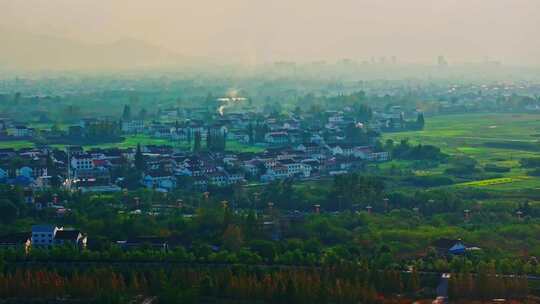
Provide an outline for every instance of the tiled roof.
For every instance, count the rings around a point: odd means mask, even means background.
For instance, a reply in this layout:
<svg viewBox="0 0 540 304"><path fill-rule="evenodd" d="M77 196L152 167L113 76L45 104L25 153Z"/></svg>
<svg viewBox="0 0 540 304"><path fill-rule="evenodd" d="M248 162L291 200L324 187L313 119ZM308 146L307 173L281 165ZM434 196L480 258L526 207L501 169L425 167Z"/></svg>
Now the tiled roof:
<svg viewBox="0 0 540 304"><path fill-rule="evenodd" d="M32 228L32 232L41 232L52 233L56 227L53 225L33 225Z"/></svg>
<svg viewBox="0 0 540 304"><path fill-rule="evenodd" d="M76 241L81 233L80 232L79 230L58 230L55 235L55 239L62 240L71 240Z"/></svg>

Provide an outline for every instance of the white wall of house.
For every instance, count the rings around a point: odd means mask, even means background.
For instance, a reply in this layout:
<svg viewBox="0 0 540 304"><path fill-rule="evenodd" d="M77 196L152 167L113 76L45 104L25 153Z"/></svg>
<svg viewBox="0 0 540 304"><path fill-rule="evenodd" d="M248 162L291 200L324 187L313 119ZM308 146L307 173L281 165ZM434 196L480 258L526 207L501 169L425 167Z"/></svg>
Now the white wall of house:
<svg viewBox="0 0 540 304"><path fill-rule="evenodd" d="M8 174L7 169L4 169L0 168L0 179L5 178L9 177L8 176Z"/></svg>
<svg viewBox="0 0 540 304"><path fill-rule="evenodd" d="M91 158L81 158L73 157L71 161L71 168L74 170L88 169L92 169L94 168L93 159Z"/></svg>

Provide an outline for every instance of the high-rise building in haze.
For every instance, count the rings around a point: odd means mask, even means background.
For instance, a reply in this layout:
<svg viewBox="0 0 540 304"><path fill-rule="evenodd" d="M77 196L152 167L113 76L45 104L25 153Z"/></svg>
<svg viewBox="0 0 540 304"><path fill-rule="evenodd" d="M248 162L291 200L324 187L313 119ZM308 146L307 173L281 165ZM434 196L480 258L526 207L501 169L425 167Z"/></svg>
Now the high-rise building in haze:
<svg viewBox="0 0 540 304"><path fill-rule="evenodd" d="M437 63L439 67L444 67L448 66L448 63L445 57L441 55L437 57Z"/></svg>

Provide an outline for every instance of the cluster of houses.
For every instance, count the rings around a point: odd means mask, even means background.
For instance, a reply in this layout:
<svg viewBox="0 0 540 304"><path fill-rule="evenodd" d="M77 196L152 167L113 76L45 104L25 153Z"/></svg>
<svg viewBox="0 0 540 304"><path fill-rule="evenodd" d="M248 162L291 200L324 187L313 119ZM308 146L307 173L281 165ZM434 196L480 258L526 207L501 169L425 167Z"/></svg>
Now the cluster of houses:
<svg viewBox="0 0 540 304"><path fill-rule="evenodd" d="M315 113L281 115L265 114L247 111L236 113L223 113L209 122L203 118L208 114L207 108L186 110L170 109L159 114L168 120L148 122L132 119L115 122L109 119L83 119L78 125L69 127L69 136L82 136L88 138L101 137L103 132L122 135L143 133L152 138L167 138L172 142L185 141L185 145L156 146L150 145L141 147L145 166L139 169L135 178L139 185L161 191L170 191L178 187L189 188L206 191L208 187L224 187L248 181L265 183L281 179L312 179L346 173L363 168L366 162L389 161L390 153L374 149L380 127L399 123L402 115L379 115L366 124L356 121L353 111L347 108L340 111L326 111L322 113L323 121L319 121ZM79 146L72 146L68 149L54 149L49 147L18 149L0 149L0 182L34 188L45 188L52 185L79 189L83 192L94 192L120 191L128 181L133 182L133 176L126 176L135 166L136 148L83 149ZM225 142L233 140L247 147L252 146L257 153L228 151ZM347 133L351 127L363 135L361 140L353 140ZM216 140L222 141L222 145L215 145ZM391 110L398 113L400 108Z"/></svg>
<svg viewBox="0 0 540 304"><path fill-rule="evenodd" d="M12 148L4 148L0 150L0 182L2 183L21 186L25 187L29 186L36 188L47 187L50 182L50 174L49 170L51 166L47 159L59 159L64 162L68 158L64 151L57 150L26 148L16 150Z"/></svg>
<svg viewBox="0 0 540 304"><path fill-rule="evenodd" d="M311 114L304 114L300 115L290 114L285 117L278 117L271 115L265 115L252 111L246 111L235 113L226 113L218 117L213 117L213 123L207 123L208 118L200 118L178 114L180 110L171 109L166 116L162 116L163 120L148 122L139 119L133 120L122 120L121 125L122 134L144 134L156 138L168 139L172 141L192 141L198 132L204 140L210 130L218 130L229 138L244 144L253 144L266 147L273 146L293 145L305 142L340 142L346 139L345 130L347 126L351 124L376 132L387 130L396 130L409 128L405 117L405 112L398 106L394 106L387 112L374 112L372 117L367 124L359 123L349 107L339 111L329 110L322 112L323 121ZM421 112L415 112L409 115L417 115ZM207 117L212 115L207 112ZM376 136L371 137L373 141Z"/></svg>
<svg viewBox="0 0 540 304"><path fill-rule="evenodd" d="M140 148L144 158L145 168L138 178L141 185L161 191L170 191L177 187L192 188L204 191L210 186L223 187L248 181L265 183L281 179L298 179L317 178L345 173L362 168L364 163L370 161L385 161L389 159L389 153L384 151L376 152L372 147L350 144L334 144L328 145L313 143L306 143L292 146L269 148L260 153L242 152L214 152L208 151L194 152L176 149L170 146L145 146ZM71 147L66 150L46 148L19 149L0 149L0 182L38 189L46 188L52 185L67 186L86 192L109 192L120 191L126 179L125 170L133 172L136 148L121 149L117 148L84 150L80 147Z"/></svg>
<svg viewBox="0 0 540 304"><path fill-rule="evenodd" d="M144 134L150 137L190 142L194 140L195 134L199 134L204 140L210 130L218 130L228 138L242 143L269 146L296 144L304 142L330 142L341 141L345 139L344 131L347 125L355 124L376 131L405 128L406 124L403 111L399 106L395 106L386 111L373 113L373 117L368 122L360 123L354 113L353 109L346 107L340 110L327 110L320 113L311 113L280 115L264 113L248 107L235 112L225 113L221 111L219 116L214 110L206 107L194 108L172 108L159 111L159 115L150 121L139 117L135 118L124 118L119 119L112 116L108 117L85 118L63 130L59 128L39 129L31 128L22 123L0 118L0 140L33 139L37 136L50 142L59 143L72 143L92 141L120 139L122 135Z"/></svg>
<svg viewBox="0 0 540 304"><path fill-rule="evenodd" d="M17 123L5 118L0 118L0 139L16 139L14 140L20 139L20 140L33 138L31 137L35 135L36 131L35 129L27 126L25 124Z"/></svg>
<svg viewBox="0 0 540 304"><path fill-rule="evenodd" d="M143 134L150 138L170 139L171 146L142 146L145 168L138 168L136 179L140 185L161 191L170 191L178 187L189 188L206 191L208 187L224 187L248 181L265 183L281 179L313 179L340 174L362 169L366 162L378 162L390 160L390 153L374 149L381 129L402 127L404 119L401 108L392 108L388 114L375 113L368 121L360 122L353 109L346 107L340 110L329 110L318 113L290 113L286 115L258 112L248 109L232 112L220 110L219 115L206 107L187 109L173 108L159 111L159 121L147 121L140 119L83 119L79 124L69 127L67 138L85 138L91 141L96 138L123 136ZM54 149L47 147L27 149L0 149L0 182L36 188L61 185L87 192L120 191L128 181L133 182L133 176L126 176L135 166L136 148L83 149L79 146L72 146L68 149ZM239 149L235 152L227 150L227 143L232 141L253 149ZM250 150L258 153L241 152Z"/></svg>
<svg viewBox="0 0 540 304"><path fill-rule="evenodd" d="M87 244L87 236L80 231L75 229L71 229L60 227L53 225L33 225L30 232L13 233L0 236L0 248L21 248L28 252L31 247L36 248L51 248L55 246L63 246L68 245L75 246L82 249L86 248Z"/></svg>

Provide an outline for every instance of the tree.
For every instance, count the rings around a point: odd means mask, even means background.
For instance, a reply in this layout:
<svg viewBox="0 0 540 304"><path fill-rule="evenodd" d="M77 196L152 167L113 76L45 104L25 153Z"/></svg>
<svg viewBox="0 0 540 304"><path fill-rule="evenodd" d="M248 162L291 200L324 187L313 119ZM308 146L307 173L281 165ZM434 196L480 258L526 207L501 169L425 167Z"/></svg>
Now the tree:
<svg viewBox="0 0 540 304"><path fill-rule="evenodd" d="M369 121L372 117L372 109L368 106L364 104L355 104L354 107L355 113L357 117L360 121L365 122Z"/></svg>
<svg viewBox="0 0 540 304"><path fill-rule="evenodd" d="M53 159L49 152L48 154L47 152L46 161L46 166L48 175L51 176L51 186L55 187L59 187L61 185L61 181L58 175L58 171Z"/></svg>
<svg viewBox="0 0 540 304"><path fill-rule="evenodd" d="M16 92L13 98L13 103L14 105L18 105L21 99L21 94L20 92Z"/></svg>
<svg viewBox="0 0 540 304"><path fill-rule="evenodd" d="M129 170L123 175L124 179L122 185L122 187L132 190L138 189L141 185L141 183L140 185L141 177L140 172L136 172L135 170Z"/></svg>
<svg viewBox="0 0 540 304"><path fill-rule="evenodd" d="M186 139L189 146L191 146L192 140L192 133L189 129L187 132L187 136Z"/></svg>
<svg viewBox="0 0 540 304"><path fill-rule="evenodd" d="M13 222L16 218L18 214L18 210L19 211L17 207L14 203L7 199L0 199L0 220L4 223L9 223Z"/></svg>
<svg viewBox="0 0 540 304"><path fill-rule="evenodd" d="M453 166L444 171L449 174L462 175L467 175L475 173L478 171L477 167L478 161L474 158L463 155L458 155L451 158L448 162Z"/></svg>
<svg viewBox="0 0 540 304"><path fill-rule="evenodd" d="M424 116L423 113L419 113L417 117L417 122L416 120L417 128L419 129L423 129L425 124Z"/></svg>
<svg viewBox="0 0 540 304"><path fill-rule="evenodd" d="M144 157L144 156L142 153L140 144L137 144L137 148L136 150L134 163L137 170L142 172L143 171L146 169L146 163Z"/></svg>
<svg viewBox="0 0 540 304"><path fill-rule="evenodd" d="M201 149L201 134L198 130L197 132L196 130L194 138L194 142L193 151L195 152L199 152Z"/></svg>
<svg viewBox="0 0 540 304"><path fill-rule="evenodd" d="M324 207L329 209L336 210L347 209L359 204L365 206L368 204L377 209L381 209L382 196L384 189L384 184L381 179L367 176L362 176L356 173L351 174L339 175L335 176L331 191L325 206Z"/></svg>
<svg viewBox="0 0 540 304"><path fill-rule="evenodd" d="M10 177L15 178L16 176L16 170L20 168L26 164L25 160L18 156L17 156L10 159L8 165Z"/></svg>
<svg viewBox="0 0 540 304"><path fill-rule="evenodd" d="M66 119L64 120L73 121L80 119L82 115L82 112L79 106L78 106L71 104L72 105L67 105L63 110L63 114L62 112L63 117L66 117Z"/></svg>
<svg viewBox="0 0 540 304"><path fill-rule="evenodd" d="M127 121L131 119L131 110L130 106L126 104L127 105L124 105L122 117L123 120Z"/></svg>
<svg viewBox="0 0 540 304"><path fill-rule="evenodd" d="M253 241L249 244L249 248L260 256L267 262L269 262L273 261L276 255L277 251L276 247L273 242L265 240L256 240L254 241ZM255 228L256 227L251 227L251 229Z"/></svg>
<svg viewBox="0 0 540 304"><path fill-rule="evenodd" d="M140 120L145 120L147 115L147 110L145 108L141 108L139 112L139 116L138 114Z"/></svg>
<svg viewBox="0 0 540 304"><path fill-rule="evenodd" d="M250 122L247 128L247 131L249 139L249 144L254 144L254 128L252 123Z"/></svg>
<svg viewBox="0 0 540 304"><path fill-rule="evenodd" d="M302 110L300 106L296 106L294 110L293 109L293 114L297 116L301 116L303 111Z"/></svg>
<svg viewBox="0 0 540 304"><path fill-rule="evenodd" d="M61 133L62 130L60 126L56 121L51 128L51 132L54 134L58 134Z"/></svg>
<svg viewBox="0 0 540 304"><path fill-rule="evenodd" d="M223 241L223 245L227 250L231 251L236 252L240 249L243 244L244 240L243 239L243 235L241 230L240 227L236 226L237 225L229 224L224 232L222 237Z"/></svg>
<svg viewBox="0 0 540 304"><path fill-rule="evenodd" d="M345 136L348 141L352 143L361 144L367 143L367 135L363 127L357 126L355 123L351 123L346 126L345 131Z"/></svg>
<svg viewBox="0 0 540 304"><path fill-rule="evenodd" d="M416 269L414 267L409 277L407 288L409 292L416 293L420 288L420 278L417 270Z"/></svg>
<svg viewBox="0 0 540 304"><path fill-rule="evenodd" d="M212 151L210 150L214 150L213 141L214 133L212 129L210 128L208 128L207 131L206 144L207 150Z"/></svg>

